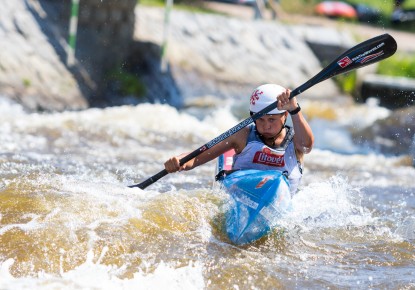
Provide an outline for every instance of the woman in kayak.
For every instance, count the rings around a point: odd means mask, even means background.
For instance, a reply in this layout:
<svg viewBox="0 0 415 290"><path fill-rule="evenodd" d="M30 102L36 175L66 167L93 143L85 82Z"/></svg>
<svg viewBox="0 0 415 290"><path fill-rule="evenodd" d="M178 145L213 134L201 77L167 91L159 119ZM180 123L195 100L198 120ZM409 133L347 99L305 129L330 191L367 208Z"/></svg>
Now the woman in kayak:
<svg viewBox="0 0 415 290"><path fill-rule="evenodd" d="M297 102L296 97L289 99L291 91L275 84L264 84L254 90L250 98L250 111L251 115L260 111L277 100L277 107L258 119L252 124L235 133L180 167L179 160L188 153L173 157L165 162L165 169L170 173L185 170L190 170L216 158L229 150L234 149L235 153L232 169L237 170L244 169L277 170L285 173L290 183L290 190L293 195L296 191L302 176L303 162L304 155L310 152L313 146L314 138L311 128L301 112L301 108ZM285 124L290 113L292 121L293 128Z"/></svg>

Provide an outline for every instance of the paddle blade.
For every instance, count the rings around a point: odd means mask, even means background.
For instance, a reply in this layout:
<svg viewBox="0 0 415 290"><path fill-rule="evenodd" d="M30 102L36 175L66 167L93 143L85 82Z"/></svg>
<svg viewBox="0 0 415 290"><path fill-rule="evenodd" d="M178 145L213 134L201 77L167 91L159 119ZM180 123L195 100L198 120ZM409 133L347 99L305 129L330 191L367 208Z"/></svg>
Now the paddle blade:
<svg viewBox="0 0 415 290"><path fill-rule="evenodd" d="M169 173L166 171L168 170L164 169L163 170L154 175L146 180L138 184L127 186L130 188L132 188L137 187L144 190L144 189Z"/></svg>
<svg viewBox="0 0 415 290"><path fill-rule="evenodd" d="M383 34L363 42L351 48L338 57L311 79L299 87L292 91L290 96L291 98L303 92L314 85L332 77L341 74L369 65L387 58L393 55L397 49L397 44L394 38L388 34Z"/></svg>

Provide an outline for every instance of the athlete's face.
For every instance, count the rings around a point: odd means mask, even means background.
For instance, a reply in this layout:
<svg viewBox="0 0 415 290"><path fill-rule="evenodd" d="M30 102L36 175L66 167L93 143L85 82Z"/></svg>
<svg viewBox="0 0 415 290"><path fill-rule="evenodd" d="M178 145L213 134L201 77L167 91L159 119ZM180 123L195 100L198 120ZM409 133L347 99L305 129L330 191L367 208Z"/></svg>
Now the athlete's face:
<svg viewBox="0 0 415 290"><path fill-rule="evenodd" d="M256 120L256 124L257 130L260 134L266 138L270 138L276 136L274 135L279 134L279 133L284 125L286 116L285 113L269 115L265 115L260 118Z"/></svg>

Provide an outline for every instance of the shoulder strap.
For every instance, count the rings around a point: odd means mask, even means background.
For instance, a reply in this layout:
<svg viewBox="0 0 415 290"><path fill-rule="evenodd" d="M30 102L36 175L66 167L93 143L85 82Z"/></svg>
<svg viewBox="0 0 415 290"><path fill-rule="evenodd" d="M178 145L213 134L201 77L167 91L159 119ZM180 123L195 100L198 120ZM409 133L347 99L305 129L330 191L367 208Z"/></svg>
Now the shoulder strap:
<svg viewBox="0 0 415 290"><path fill-rule="evenodd" d="M279 148L276 149L281 149L286 150L286 149L293 138L295 133L294 130L294 129L287 125L285 125L285 127L287 131L286 135Z"/></svg>

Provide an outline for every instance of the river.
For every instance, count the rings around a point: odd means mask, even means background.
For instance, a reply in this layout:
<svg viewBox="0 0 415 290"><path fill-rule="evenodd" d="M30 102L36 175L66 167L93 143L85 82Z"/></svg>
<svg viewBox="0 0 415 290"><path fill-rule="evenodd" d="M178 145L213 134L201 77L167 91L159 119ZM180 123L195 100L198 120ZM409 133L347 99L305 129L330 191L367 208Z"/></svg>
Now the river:
<svg viewBox="0 0 415 290"><path fill-rule="evenodd" d="M168 175L144 190L126 187L144 180L163 169L163 161L175 154L192 151L230 128L241 120L241 114L236 114L232 103L215 108L203 115L190 110L179 111L167 105L145 104L59 113L26 113L21 106L0 97L0 289L348 289L415 289L415 171L407 155L387 156L352 142L350 130L359 126L369 126L375 120L389 114L386 109L364 104L348 108L331 108L339 117L327 119L312 115L312 103L301 103L315 133L316 146L305 160L305 174L298 193L293 198L293 212L281 220L279 229L257 242L246 246L235 246L229 243L222 231L223 211L228 201L226 194L213 184L215 165L213 161L192 171Z"/></svg>

